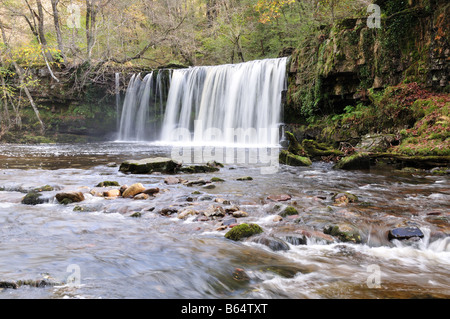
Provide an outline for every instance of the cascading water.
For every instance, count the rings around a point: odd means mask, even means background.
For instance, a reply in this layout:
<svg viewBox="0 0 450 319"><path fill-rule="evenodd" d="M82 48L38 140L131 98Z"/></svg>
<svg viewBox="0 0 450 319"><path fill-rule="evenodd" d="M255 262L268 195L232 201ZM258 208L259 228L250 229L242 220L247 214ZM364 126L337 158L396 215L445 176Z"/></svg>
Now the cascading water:
<svg viewBox="0 0 450 319"><path fill-rule="evenodd" d="M282 109L282 91L286 89L286 58L253 61L232 65L202 66L185 69L173 70L169 79L170 87L167 98L163 94L165 82L159 71L154 82L153 72L141 79L140 73L131 78L122 109L119 136L119 140L152 140L148 133L148 123L155 117L159 117L161 121L160 135L156 138L166 143L179 142L182 134L184 143L188 137L189 141L200 144L211 142L216 143L255 145L278 145L280 140L280 129Z"/></svg>

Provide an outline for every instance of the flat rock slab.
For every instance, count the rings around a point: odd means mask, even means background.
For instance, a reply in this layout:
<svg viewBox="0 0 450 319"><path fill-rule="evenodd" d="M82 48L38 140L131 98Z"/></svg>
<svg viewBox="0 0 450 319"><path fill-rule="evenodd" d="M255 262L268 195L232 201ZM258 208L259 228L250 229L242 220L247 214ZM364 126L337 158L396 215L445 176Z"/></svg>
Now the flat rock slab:
<svg viewBox="0 0 450 319"><path fill-rule="evenodd" d="M139 174L150 174L156 172L171 174L176 173L181 166L181 164L175 161L170 158L160 157L150 158L138 160L131 160L123 162L120 166L119 171L124 173Z"/></svg>
<svg viewBox="0 0 450 319"><path fill-rule="evenodd" d="M414 237L419 238L423 238L424 236L423 232L418 228L416 227L401 227L390 230L388 236L389 240L397 239L398 240L406 240Z"/></svg>

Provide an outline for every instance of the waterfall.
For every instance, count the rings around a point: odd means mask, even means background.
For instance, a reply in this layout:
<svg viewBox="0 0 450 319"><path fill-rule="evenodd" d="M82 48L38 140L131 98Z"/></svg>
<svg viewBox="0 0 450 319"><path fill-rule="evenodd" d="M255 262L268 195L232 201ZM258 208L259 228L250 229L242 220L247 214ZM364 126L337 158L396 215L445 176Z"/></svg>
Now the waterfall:
<svg viewBox="0 0 450 319"><path fill-rule="evenodd" d="M286 89L286 58L253 61L244 63L214 66L201 66L171 71L168 81L170 85L166 99L163 93L164 81L159 71L154 82L153 71L142 79L140 74L132 75L126 94L122 110L119 136L120 140L151 140L148 134L148 126L152 118L159 118L160 126L157 139L167 143L178 142L180 134L184 132L184 142L187 134L190 142L199 143L216 143L256 145L279 145L282 108L282 91Z"/></svg>
<svg viewBox="0 0 450 319"><path fill-rule="evenodd" d="M116 114L120 114L120 73L115 73L115 86L116 104ZM120 119L121 118L117 117L117 129L121 128L120 127Z"/></svg>

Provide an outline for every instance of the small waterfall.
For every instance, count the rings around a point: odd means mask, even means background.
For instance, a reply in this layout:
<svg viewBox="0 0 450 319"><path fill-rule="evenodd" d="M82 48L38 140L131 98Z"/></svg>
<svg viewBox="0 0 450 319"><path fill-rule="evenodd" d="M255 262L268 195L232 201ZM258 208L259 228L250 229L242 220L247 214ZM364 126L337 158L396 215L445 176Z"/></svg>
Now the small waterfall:
<svg viewBox="0 0 450 319"><path fill-rule="evenodd" d="M280 141L280 130L282 110L282 91L286 89L286 58L253 61L239 64L214 66L202 66L185 69L173 70L165 77L163 72L152 72L142 79L140 74L133 75L129 83L122 109L119 136L120 140L158 140L168 143L179 142L182 134L185 142L187 137L191 143L216 143L256 145L278 145ZM157 133L149 136L149 125ZM164 83L171 83L168 90Z"/></svg>

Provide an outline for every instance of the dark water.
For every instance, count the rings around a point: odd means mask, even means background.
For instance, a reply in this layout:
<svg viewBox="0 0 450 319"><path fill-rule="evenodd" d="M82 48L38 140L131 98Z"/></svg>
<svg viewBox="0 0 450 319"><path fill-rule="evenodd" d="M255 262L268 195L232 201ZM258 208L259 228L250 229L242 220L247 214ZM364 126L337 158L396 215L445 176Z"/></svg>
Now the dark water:
<svg viewBox="0 0 450 319"><path fill-rule="evenodd" d="M350 172L333 170L328 163L316 163L310 168L281 167L276 174L263 174L257 165L229 164L216 173L177 176L190 180L215 176L226 180L212 189L205 189L200 186L165 185L163 175L126 175L119 172L118 167L107 167L108 163L170 154L170 148L146 144L105 143L81 145L40 145L34 146L0 145L0 282L48 278L60 284L38 288L25 285L15 289L0 289L0 298L290 298L450 298L449 268L450 264L450 186L448 177L423 174L400 173L392 169L387 170ZM227 230L218 230L219 220L195 221L193 216L184 220L160 215L158 210L173 205L202 209L214 204L214 198L228 199L250 215L238 221L259 223L265 233L282 239L307 234L307 245L289 245L288 251L273 251L264 245L249 241L234 242L223 237ZM159 187L162 191L155 199L142 201L121 198L113 200L87 195L85 201L78 204L84 211L74 211L76 204L64 206L56 203L52 197L59 191L81 191L87 193L99 182L111 180L124 184L142 183L146 188ZM342 243L321 232L326 225L344 223L358 227L362 238L362 244ZM266 197L287 193L293 197L287 204L297 207L299 215L275 223L274 204ZM418 226L425 235L423 239L413 242L388 241L387 231L399 225ZM56 190L42 193L50 202L35 206L21 205L21 200L28 190L50 184ZM360 202L343 206L334 205L332 195L344 191L357 195ZM237 267L245 272L247 280L236 279ZM252 176L253 181L235 181L241 176ZM130 216L137 212L142 214L138 219Z"/></svg>

